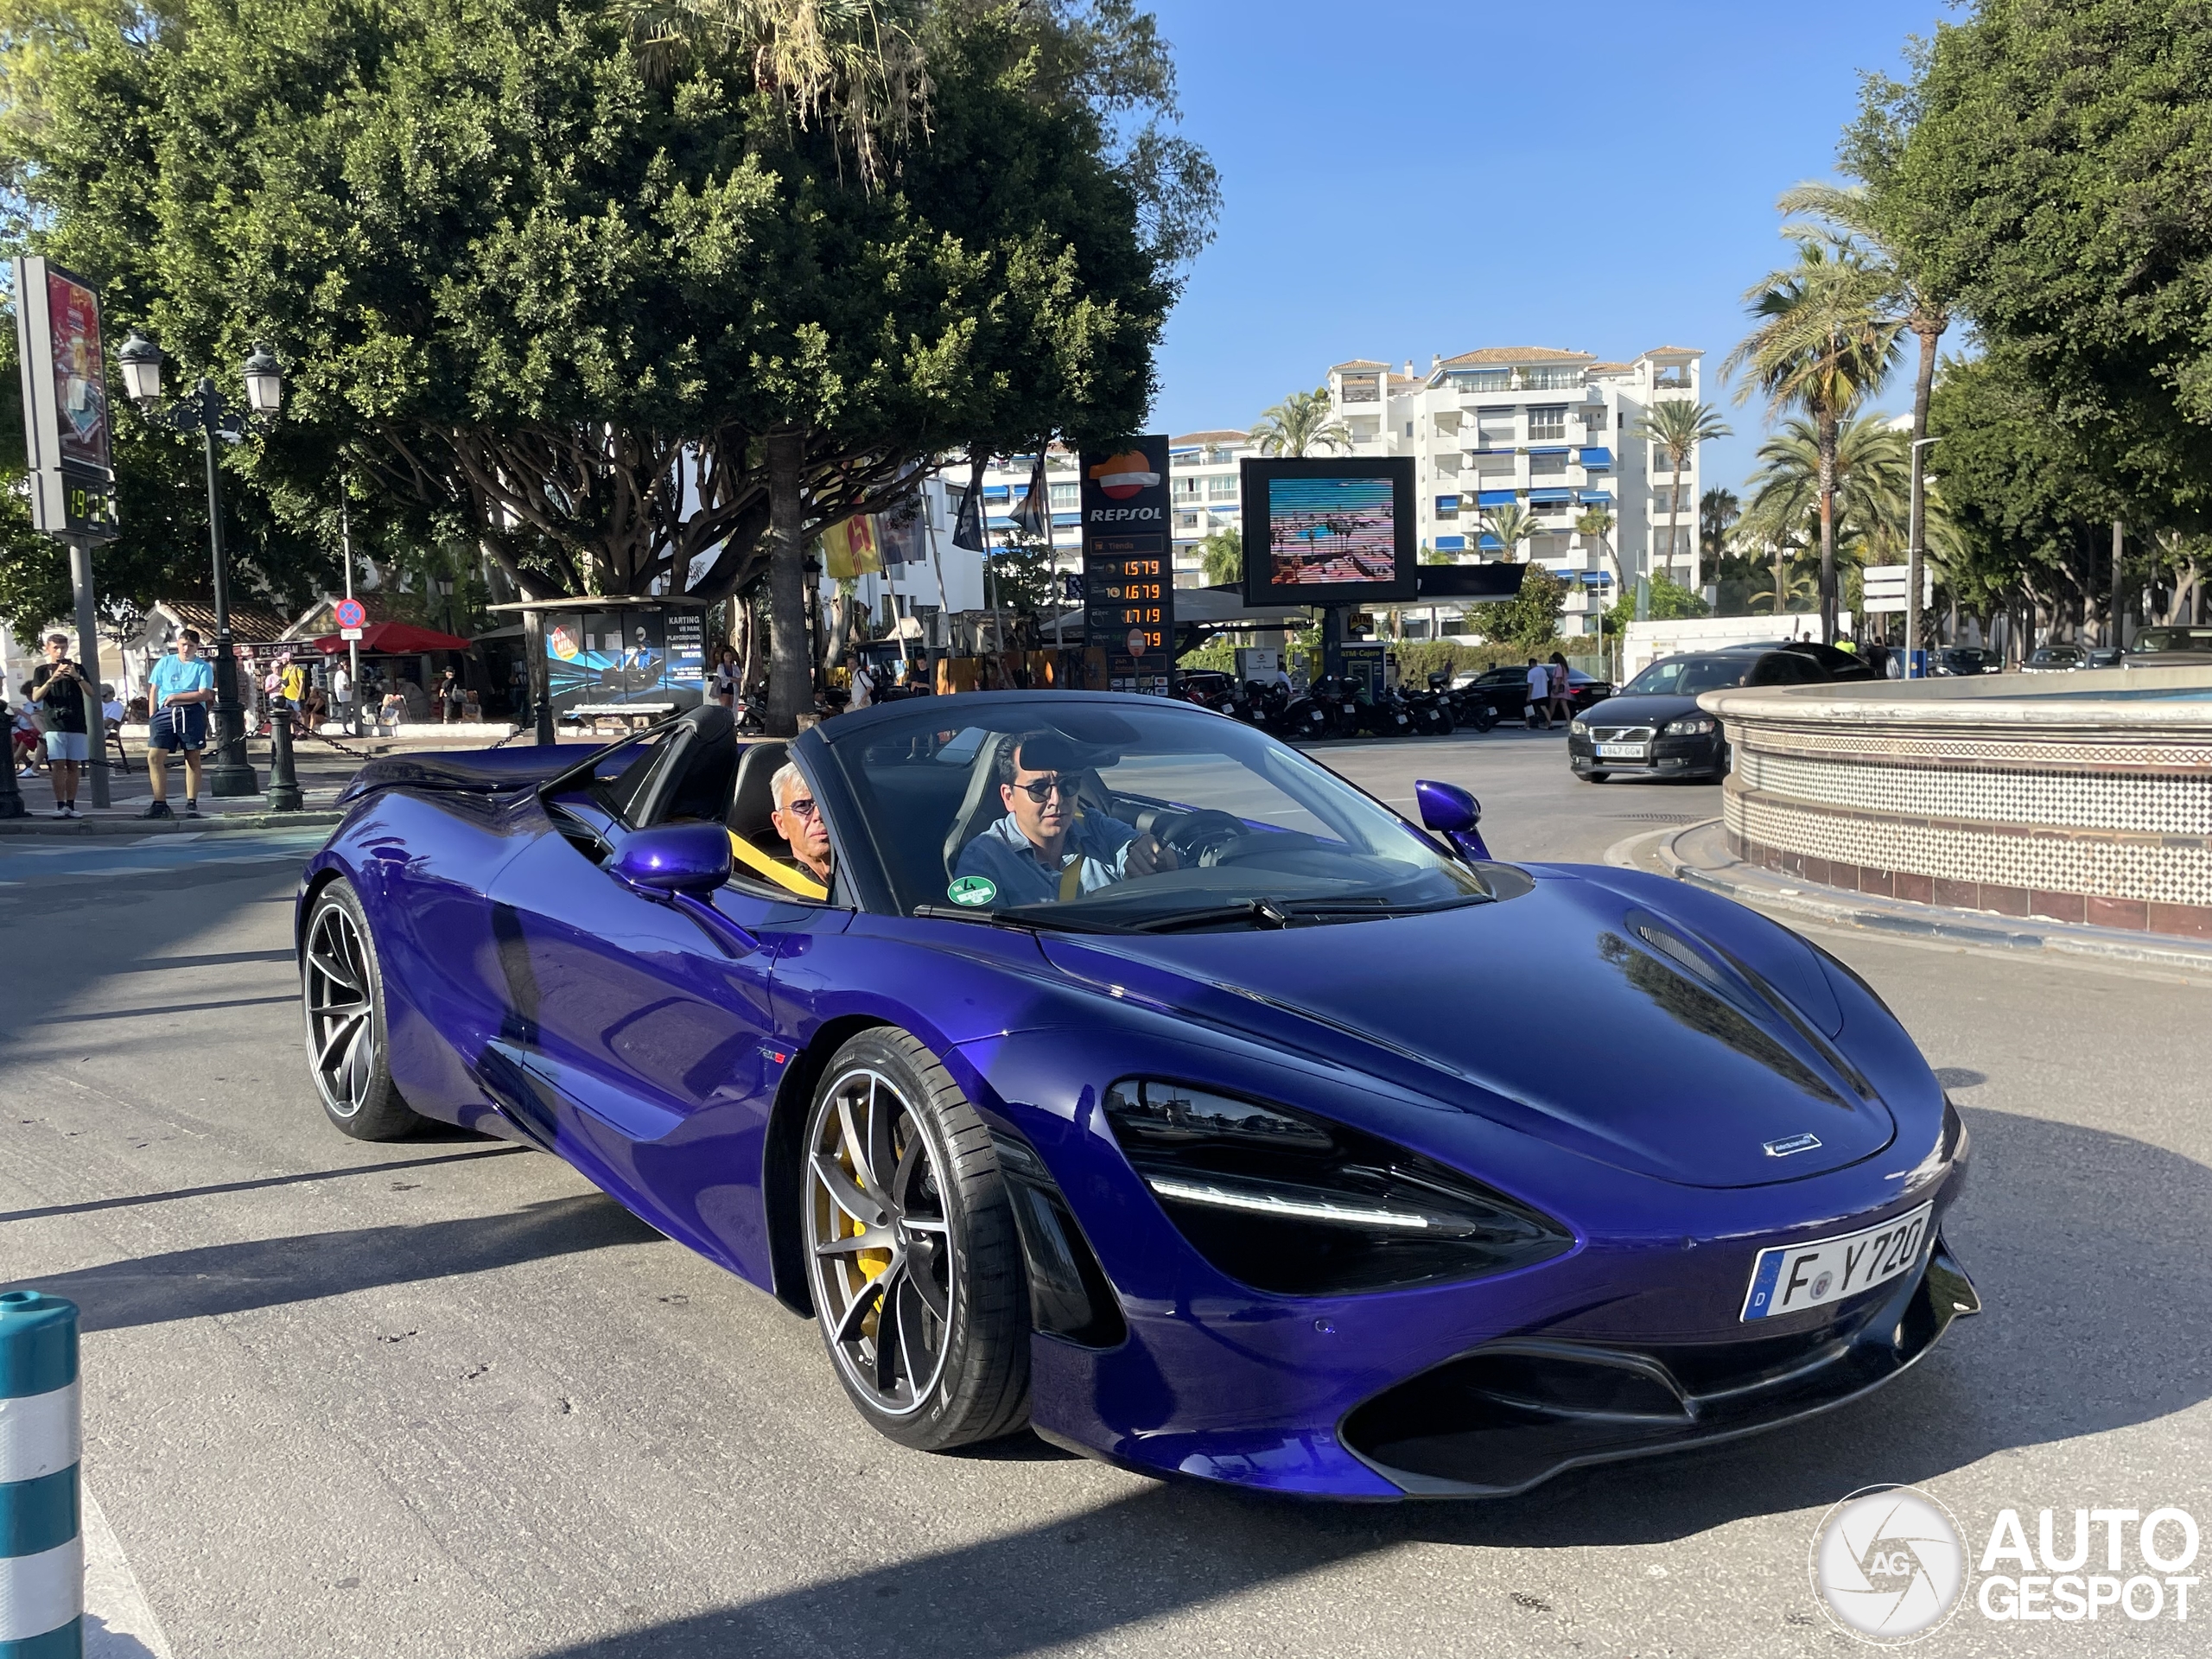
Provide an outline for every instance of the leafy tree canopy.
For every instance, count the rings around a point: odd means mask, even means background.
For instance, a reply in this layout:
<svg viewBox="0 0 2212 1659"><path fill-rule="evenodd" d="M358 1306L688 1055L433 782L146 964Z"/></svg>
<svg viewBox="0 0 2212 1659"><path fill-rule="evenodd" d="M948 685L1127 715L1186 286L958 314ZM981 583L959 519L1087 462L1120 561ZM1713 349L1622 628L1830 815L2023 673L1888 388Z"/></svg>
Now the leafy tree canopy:
<svg viewBox="0 0 2212 1659"><path fill-rule="evenodd" d="M2212 21L2194 0L1981 0L1970 22L1941 29L1922 51L1910 84L1876 82L1845 147L1845 164L1872 181L1891 238L1931 286L1955 296L1992 348L2008 352L2109 489L2161 523L2202 523L2212 512L2212 224L2202 207L2212 190Z"/></svg>
<svg viewBox="0 0 2212 1659"><path fill-rule="evenodd" d="M237 361L264 336L288 359L291 416L250 459L278 511L302 522L326 505L338 474L375 481L382 514L465 534L531 592L638 592L661 578L717 598L759 575L767 508L762 442L770 433L803 433L809 526L887 503L939 452L973 446L1014 451L1054 430L1080 444L1135 430L1154 394L1152 349L1175 290L1176 262L1204 238L1214 197L1211 170L1156 118L1172 112L1172 69L1149 22L1127 5L936 0L900 9L929 80L925 118L859 165L849 124L803 118L772 85L775 60L626 6L537 0L178 0L180 22L149 33L101 22L49 75L21 171L46 250L102 284L111 319L145 325L188 374Z"/></svg>

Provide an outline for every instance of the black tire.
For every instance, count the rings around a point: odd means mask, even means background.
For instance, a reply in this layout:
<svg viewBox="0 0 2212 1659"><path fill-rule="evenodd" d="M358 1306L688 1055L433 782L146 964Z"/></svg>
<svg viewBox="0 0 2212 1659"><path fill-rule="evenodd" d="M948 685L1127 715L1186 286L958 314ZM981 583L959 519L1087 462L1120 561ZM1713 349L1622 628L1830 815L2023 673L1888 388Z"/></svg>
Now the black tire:
<svg viewBox="0 0 2212 1659"><path fill-rule="evenodd" d="M1594 784L1601 784L1606 781L1611 774L1603 771L1582 771L1575 774L1584 781Z"/></svg>
<svg viewBox="0 0 2212 1659"><path fill-rule="evenodd" d="M801 1219L817 1323L840 1382L864 1419L886 1437L913 1449L938 1452L1019 1430L1027 1421L1030 1323L1026 1270L1015 1223L988 1129L944 1068L918 1039L894 1027L878 1027L852 1038L830 1059L809 1113L801 1174ZM880 1233L882 1245L822 1249ZM881 1341L887 1306L899 1343Z"/></svg>
<svg viewBox="0 0 2212 1659"><path fill-rule="evenodd" d="M304 929L300 957L303 1020L308 1065L325 1114L334 1126L353 1138L378 1141L401 1139L422 1130L425 1121L402 1099L391 1077L385 1001L382 992L380 963L365 912L355 891L342 878L319 892Z"/></svg>
<svg viewBox="0 0 2212 1659"><path fill-rule="evenodd" d="M1497 715L1495 708L1487 703L1478 705L1469 722L1478 734L1485 734L1494 728L1497 722Z"/></svg>

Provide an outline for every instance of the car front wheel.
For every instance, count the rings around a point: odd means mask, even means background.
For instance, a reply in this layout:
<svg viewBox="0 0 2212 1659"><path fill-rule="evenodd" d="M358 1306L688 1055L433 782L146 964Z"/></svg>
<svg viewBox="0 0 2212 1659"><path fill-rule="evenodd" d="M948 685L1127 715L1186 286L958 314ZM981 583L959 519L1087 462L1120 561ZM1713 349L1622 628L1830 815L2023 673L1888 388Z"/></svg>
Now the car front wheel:
<svg viewBox="0 0 2212 1659"><path fill-rule="evenodd" d="M301 959L306 1047L310 1067L325 1114L340 1130L359 1140L397 1140L421 1129L424 1121L399 1096L389 1068L386 1012L377 952L359 898L343 879L321 889L308 918Z"/></svg>
<svg viewBox="0 0 2212 1659"><path fill-rule="evenodd" d="M808 1119L802 1211L816 1315L840 1381L865 1419L888 1438L918 1450L942 1450L1008 1433L1027 1421L1029 1326L1026 1274L1018 1234L988 1131L951 1077L925 1046L905 1032L885 1027L859 1034L841 1047L826 1069Z"/></svg>

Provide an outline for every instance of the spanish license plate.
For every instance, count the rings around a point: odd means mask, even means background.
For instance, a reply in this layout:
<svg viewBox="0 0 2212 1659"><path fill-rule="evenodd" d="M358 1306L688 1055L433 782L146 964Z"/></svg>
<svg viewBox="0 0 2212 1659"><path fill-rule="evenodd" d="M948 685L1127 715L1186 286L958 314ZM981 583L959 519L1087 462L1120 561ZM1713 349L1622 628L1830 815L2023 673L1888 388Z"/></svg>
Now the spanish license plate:
<svg viewBox="0 0 2212 1659"><path fill-rule="evenodd" d="M1648 753L1646 746L1640 743L1618 742L1601 742L1595 745L1596 754L1600 757L1636 760L1645 760Z"/></svg>
<svg viewBox="0 0 2212 1659"><path fill-rule="evenodd" d="M1897 1219L1835 1238L1762 1250L1756 1260L1741 1319L1746 1322L1796 1313L1852 1296L1907 1272L1919 1260L1933 1210L1930 1204Z"/></svg>

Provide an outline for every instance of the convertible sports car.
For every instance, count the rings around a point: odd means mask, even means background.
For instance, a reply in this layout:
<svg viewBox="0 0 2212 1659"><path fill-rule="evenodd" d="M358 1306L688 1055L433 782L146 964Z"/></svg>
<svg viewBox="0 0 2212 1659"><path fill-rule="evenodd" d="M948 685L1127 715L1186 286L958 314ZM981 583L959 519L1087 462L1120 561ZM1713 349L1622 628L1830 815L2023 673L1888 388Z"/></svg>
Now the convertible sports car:
<svg viewBox="0 0 2212 1659"><path fill-rule="evenodd" d="M1491 860L1465 791L1423 782L1419 828L1281 742L1193 707L1141 696L1011 692L924 699L842 716L791 741L737 742L724 709L702 707L611 750L472 753L372 761L347 789L347 817L306 870L297 910L308 1060L327 1115L349 1135L392 1138L431 1116L550 1150L652 1224L817 1320L837 1379L867 1421L907 1446L941 1449L1018 1430L1131 1466L1282 1492L1369 1499L1516 1492L1567 1466L1729 1439L1853 1400L1909 1367L1977 1297L1941 1236L1967 1172L1967 1131L1908 1035L1856 975L1793 933L1715 896L1641 873ZM828 829L828 887L791 861L770 813Z"/></svg>

